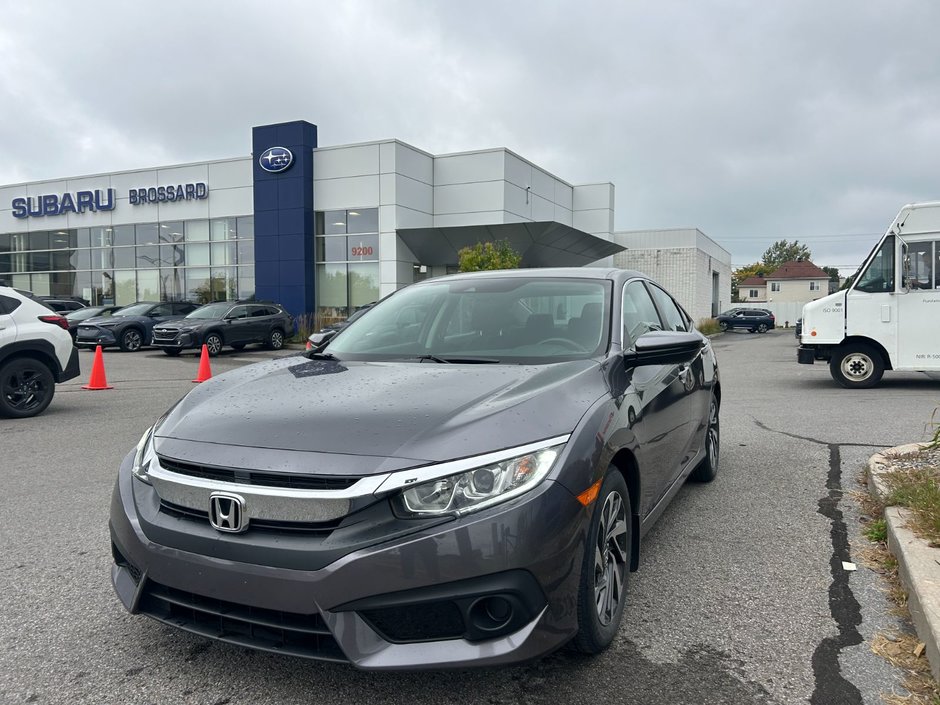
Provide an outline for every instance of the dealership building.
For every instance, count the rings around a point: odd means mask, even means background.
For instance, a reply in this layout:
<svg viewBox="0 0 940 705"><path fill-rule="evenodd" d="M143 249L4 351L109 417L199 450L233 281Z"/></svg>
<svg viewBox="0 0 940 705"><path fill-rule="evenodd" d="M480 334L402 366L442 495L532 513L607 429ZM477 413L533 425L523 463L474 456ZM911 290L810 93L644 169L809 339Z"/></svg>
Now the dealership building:
<svg viewBox="0 0 940 705"><path fill-rule="evenodd" d="M327 317L344 316L351 309L378 299L413 281L457 271L458 249L482 241L507 239L522 256L522 266L579 266L594 263L609 264L622 247L613 242L614 188L610 183L572 185L506 149L498 148L436 156L394 139L341 146L319 146L316 125L299 121L252 128L252 156L0 186L0 282L41 295L76 296L94 303L125 304L140 300L190 300L196 302L253 297L281 302L291 313L317 312Z"/></svg>

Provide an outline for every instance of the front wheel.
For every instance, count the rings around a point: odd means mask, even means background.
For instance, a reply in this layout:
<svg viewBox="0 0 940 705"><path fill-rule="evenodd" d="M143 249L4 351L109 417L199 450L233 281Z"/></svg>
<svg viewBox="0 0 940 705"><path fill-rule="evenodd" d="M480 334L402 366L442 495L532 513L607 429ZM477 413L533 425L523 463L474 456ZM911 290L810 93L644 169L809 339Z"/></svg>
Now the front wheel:
<svg viewBox="0 0 940 705"><path fill-rule="evenodd" d="M0 416L11 418L24 418L34 416L45 410L51 402L54 394L54 380L51 370L42 362L29 358L17 358L0 366Z"/></svg>
<svg viewBox="0 0 940 705"><path fill-rule="evenodd" d="M207 348L208 353L211 357L215 357L221 352L223 345L223 341L220 335L216 333L211 333L205 337L204 342Z"/></svg>
<svg viewBox="0 0 940 705"><path fill-rule="evenodd" d="M584 653L595 654L607 648L617 634L625 605L627 584L632 548L631 508L628 488L621 473L613 466L608 472L599 492L590 525L582 564L577 606L579 630L572 642L573 647Z"/></svg>
<svg viewBox="0 0 940 705"><path fill-rule="evenodd" d="M121 336L119 343L121 350L125 352L135 352L139 350L143 343L143 337L141 332L136 328L128 328Z"/></svg>
<svg viewBox="0 0 940 705"><path fill-rule="evenodd" d="M846 388L870 388L876 386L880 381L883 375L885 367L882 357L876 350L869 346L861 343L852 343L839 348L834 352L830 360L830 372L833 379L840 385Z"/></svg>

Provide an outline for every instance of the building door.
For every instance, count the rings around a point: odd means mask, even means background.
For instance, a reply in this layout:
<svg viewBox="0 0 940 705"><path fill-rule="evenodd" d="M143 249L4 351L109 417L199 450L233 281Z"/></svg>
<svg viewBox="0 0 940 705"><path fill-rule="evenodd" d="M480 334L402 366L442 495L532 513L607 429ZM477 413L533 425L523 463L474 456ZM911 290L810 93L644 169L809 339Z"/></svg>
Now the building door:
<svg viewBox="0 0 940 705"><path fill-rule="evenodd" d="M720 303L719 298L719 276L718 272L714 271L712 273L712 283L711 306L711 315L714 319L719 313L719 307Z"/></svg>

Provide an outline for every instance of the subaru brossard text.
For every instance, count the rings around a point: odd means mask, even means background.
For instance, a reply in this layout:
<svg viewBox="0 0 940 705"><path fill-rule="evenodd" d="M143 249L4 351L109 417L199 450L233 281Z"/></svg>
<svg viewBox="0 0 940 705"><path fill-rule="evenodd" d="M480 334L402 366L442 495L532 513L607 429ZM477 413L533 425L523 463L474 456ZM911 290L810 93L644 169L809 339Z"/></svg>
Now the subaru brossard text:
<svg viewBox="0 0 940 705"><path fill-rule="evenodd" d="M324 349L228 371L195 388L151 427L122 462L111 506L112 581L126 609L220 641L301 657L347 662L364 669L413 669L513 663L545 655L569 642L583 652L598 653L614 639L627 601L627 575L638 567L640 539L687 479L710 481L718 470L720 385L714 352L687 315L661 287L634 271L571 268L461 274L413 284L384 299L335 336Z"/></svg>

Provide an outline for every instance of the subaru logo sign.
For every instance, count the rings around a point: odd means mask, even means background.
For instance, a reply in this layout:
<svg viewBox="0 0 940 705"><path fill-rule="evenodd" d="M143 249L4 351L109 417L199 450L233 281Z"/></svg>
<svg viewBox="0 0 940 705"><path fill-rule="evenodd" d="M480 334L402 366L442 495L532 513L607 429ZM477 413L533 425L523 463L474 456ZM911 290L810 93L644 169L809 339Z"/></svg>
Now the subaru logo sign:
<svg viewBox="0 0 940 705"><path fill-rule="evenodd" d="M282 147L271 147L264 151L259 160L260 166L266 171L273 173L278 173L286 170L293 164L293 155L289 149Z"/></svg>

